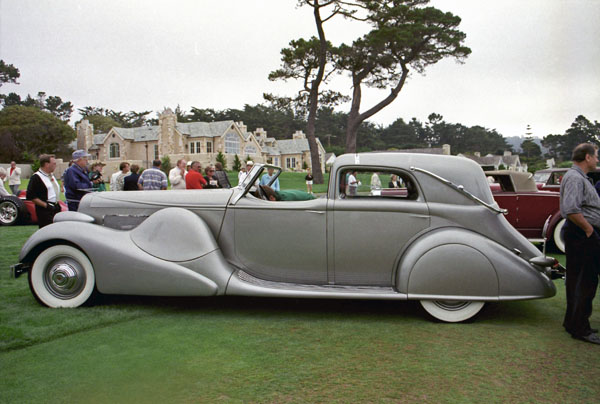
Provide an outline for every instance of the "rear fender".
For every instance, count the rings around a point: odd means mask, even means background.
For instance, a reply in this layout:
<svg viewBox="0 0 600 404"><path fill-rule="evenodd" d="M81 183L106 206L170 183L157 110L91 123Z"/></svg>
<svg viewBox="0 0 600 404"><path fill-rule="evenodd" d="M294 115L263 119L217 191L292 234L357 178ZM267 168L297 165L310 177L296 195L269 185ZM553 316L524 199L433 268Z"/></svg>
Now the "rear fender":
<svg viewBox="0 0 600 404"><path fill-rule="evenodd" d="M407 294L409 299L453 299L490 301L548 297L555 295L554 284L520 256L497 243L478 234L462 228L446 227L426 233L412 243L400 260L396 279L398 292Z"/></svg>
<svg viewBox="0 0 600 404"><path fill-rule="evenodd" d="M549 223L546 229L546 233L541 236L547 238L548 240L552 240L555 227L562 218L560 211L556 211L558 212L553 213L549 221Z"/></svg>

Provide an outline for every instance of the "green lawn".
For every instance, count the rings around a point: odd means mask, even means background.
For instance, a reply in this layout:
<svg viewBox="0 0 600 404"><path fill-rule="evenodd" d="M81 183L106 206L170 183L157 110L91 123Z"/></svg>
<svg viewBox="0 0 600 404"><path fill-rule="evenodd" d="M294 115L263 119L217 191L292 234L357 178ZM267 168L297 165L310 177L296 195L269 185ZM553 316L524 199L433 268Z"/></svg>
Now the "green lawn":
<svg viewBox="0 0 600 404"><path fill-rule="evenodd" d="M94 306L75 309L49 309L39 306L29 291L26 276L11 280L7 266L17 261L20 247L36 226L0 228L2 250L0 263L0 402L13 403L203 402L250 403L364 402L403 403L580 403L597 402L600 391L600 347L573 340L560 327L565 304L563 281L555 281L559 292L553 299L489 304L475 320L462 324L445 324L430 320L416 302L281 299L230 297L198 298L164 298L105 296ZM592 325L599 326L597 310Z"/></svg>

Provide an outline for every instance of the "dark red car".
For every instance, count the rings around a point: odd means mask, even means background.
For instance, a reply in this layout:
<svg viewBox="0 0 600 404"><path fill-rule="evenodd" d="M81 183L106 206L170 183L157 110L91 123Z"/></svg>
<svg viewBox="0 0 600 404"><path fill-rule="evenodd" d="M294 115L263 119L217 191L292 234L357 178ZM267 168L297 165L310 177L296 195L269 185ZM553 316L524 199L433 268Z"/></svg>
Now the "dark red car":
<svg viewBox="0 0 600 404"><path fill-rule="evenodd" d="M505 170L499 171L489 171L484 174L494 180L490 185L494 198L500 207L508 210L507 219L519 232L532 241L541 241L545 238L551 241L560 251L564 253L564 242L560 233L565 220L561 217L559 207L560 196L558 192L542 191L538 189L531 173L523 173Z"/></svg>
<svg viewBox="0 0 600 404"><path fill-rule="evenodd" d="M569 168L555 168L551 169L537 170L534 175L534 180L537 186L537 188L541 190L559 192L560 190L560 184L565 173L567 172ZM600 170L596 169L595 171L588 173L588 177L590 178L594 185L600 180Z"/></svg>
<svg viewBox="0 0 600 404"><path fill-rule="evenodd" d="M7 196L0 196L0 225L5 226L20 224L37 224L37 216L35 210L35 205L30 201L26 200L26 190L20 190L18 197L13 195ZM60 201L61 211L68 211L67 205L64 202Z"/></svg>

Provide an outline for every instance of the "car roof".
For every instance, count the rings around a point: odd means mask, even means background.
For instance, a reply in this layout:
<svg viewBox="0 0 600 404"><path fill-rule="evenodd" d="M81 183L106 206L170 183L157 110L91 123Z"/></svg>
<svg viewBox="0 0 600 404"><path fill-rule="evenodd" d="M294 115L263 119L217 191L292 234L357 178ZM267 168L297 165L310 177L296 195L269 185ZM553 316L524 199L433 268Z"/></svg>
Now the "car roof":
<svg viewBox="0 0 600 404"><path fill-rule="evenodd" d="M486 176L492 176L496 177L501 176L509 176L511 177L515 192L537 192L537 187L533 178L533 174L526 172L519 172L508 170L499 170L495 171L485 171Z"/></svg>

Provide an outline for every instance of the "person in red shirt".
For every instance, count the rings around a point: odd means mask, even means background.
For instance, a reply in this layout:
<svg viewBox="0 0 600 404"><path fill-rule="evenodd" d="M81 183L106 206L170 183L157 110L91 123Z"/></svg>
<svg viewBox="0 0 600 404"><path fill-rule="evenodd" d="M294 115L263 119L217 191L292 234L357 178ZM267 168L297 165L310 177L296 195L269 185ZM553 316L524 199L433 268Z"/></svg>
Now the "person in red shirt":
<svg viewBox="0 0 600 404"><path fill-rule="evenodd" d="M190 167L190 169L187 173L185 177L186 189L202 189L208 184L204 178L201 173L201 164L197 161L193 161Z"/></svg>

